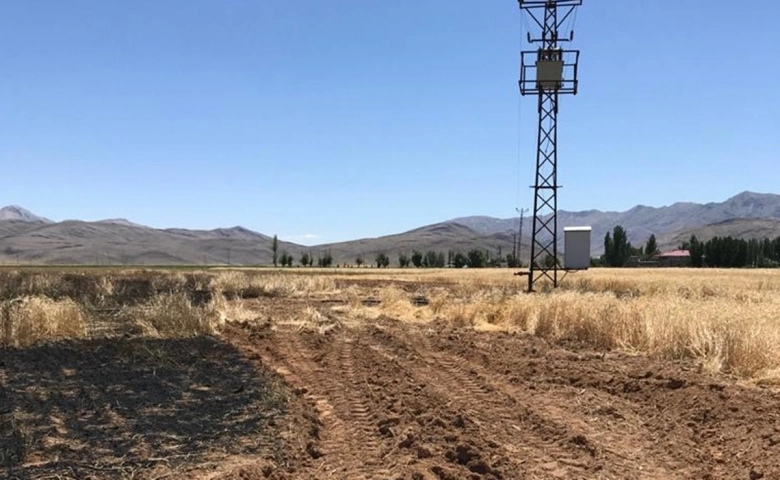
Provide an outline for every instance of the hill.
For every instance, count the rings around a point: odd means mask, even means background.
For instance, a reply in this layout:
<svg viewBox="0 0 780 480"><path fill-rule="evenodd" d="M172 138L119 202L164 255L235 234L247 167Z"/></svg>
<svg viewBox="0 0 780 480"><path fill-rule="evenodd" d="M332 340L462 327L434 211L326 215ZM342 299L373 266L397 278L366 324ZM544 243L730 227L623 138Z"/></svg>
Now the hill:
<svg viewBox="0 0 780 480"><path fill-rule="evenodd" d="M239 227L213 230L155 229L127 223L69 221L49 224L41 224L16 221L0 221L0 263L66 264L232 264L247 265L272 263L271 238ZM303 247L285 242L280 242L280 250L289 251L294 254L302 251Z"/></svg>
<svg viewBox="0 0 780 480"><path fill-rule="evenodd" d="M0 209L0 221L18 221L30 223L53 223L52 221L46 218L37 216L28 210L16 205L10 205Z"/></svg>
<svg viewBox="0 0 780 480"><path fill-rule="evenodd" d="M730 236L736 238L754 239L775 238L780 237L780 220L768 219L755 219L735 218L703 226L669 235L667 237L659 239L659 246L676 247L690 239L691 235L695 235L700 241L705 241L717 236L722 237Z"/></svg>
<svg viewBox="0 0 780 480"><path fill-rule="evenodd" d="M581 225L589 225L593 227L592 252L595 256L603 252L603 239L607 231L611 231L615 225L622 225L628 232L630 241L636 245L644 243L651 234L655 234L658 239L665 238L667 243L679 237L688 236L697 229L739 219L744 226L753 220L768 221L780 221L780 195L743 192L723 202L702 204L681 202L662 207L636 206L625 212L608 212L593 210L575 212L559 211L559 227ZM516 230L518 226L519 217L502 219L478 216L458 218L448 221L466 226L485 235ZM526 217L523 225L524 233L531 231L531 219ZM720 231L728 231L727 227L720 227ZM701 232L706 235L706 229Z"/></svg>
<svg viewBox="0 0 780 480"><path fill-rule="evenodd" d="M378 253L385 253L391 258L391 265L397 265L398 253L405 253L410 255L413 250L445 252L451 250L465 252L474 248L486 249L494 255L511 253L513 248L513 239L512 232L499 232L487 234L480 233L466 226L455 223L448 222L430 225L398 234L337 243L320 245L313 247L314 251L329 251L333 256L335 262L353 264L359 256L369 263L373 262ZM530 241L526 238L521 247L523 257L527 257L530 246Z"/></svg>
<svg viewBox="0 0 780 480"><path fill-rule="evenodd" d="M187 265L208 264L267 265L272 263L271 237L240 227L194 230L179 228L157 229L137 224L125 219L114 219L91 222L72 220L55 223L17 206L0 209L0 263L71 264L182 264ZM636 245L643 244L651 233L655 234L662 249L675 248L694 234L703 241L715 236L759 238L780 236L780 195L744 192L723 202L706 204L678 203L664 207L637 206L625 212L605 212L594 210L575 212L559 211L559 226L592 225L592 255L599 255L603 249L603 236L619 223L628 231L630 241ZM395 266L399 253L411 254L413 250L445 252L449 250L465 252L473 248L487 249L493 255L511 253L518 222L517 218L501 219L483 216L458 218L397 234L308 247L288 242L280 242L279 252L293 255L297 266L302 253L307 252L316 257L330 252L335 264L354 264L358 256L370 265L380 251L388 255ZM521 247L523 260L527 262L530 251L531 218L526 218Z"/></svg>

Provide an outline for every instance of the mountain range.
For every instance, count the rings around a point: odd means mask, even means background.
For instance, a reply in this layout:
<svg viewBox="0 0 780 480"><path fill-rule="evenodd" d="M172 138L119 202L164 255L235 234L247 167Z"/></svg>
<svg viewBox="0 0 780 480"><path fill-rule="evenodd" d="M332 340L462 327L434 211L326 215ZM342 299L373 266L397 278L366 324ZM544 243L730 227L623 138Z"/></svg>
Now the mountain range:
<svg viewBox="0 0 780 480"><path fill-rule="evenodd" d="M636 206L624 212L615 212L592 210L574 212L558 211L558 226L592 226L592 255L603 253L603 240L606 233L619 224L626 230L630 241L635 245L643 244L651 234L655 234L661 246L667 248L678 247L682 239L694 234L701 239L729 235L749 238L780 237L780 195L755 193L745 191L723 202L702 204L682 202L662 207ZM519 228L518 218L499 219L481 216L455 218L451 222L458 223L482 234L491 234ZM533 221L526 216L523 223L524 234L531 231Z"/></svg>
<svg viewBox="0 0 780 480"><path fill-rule="evenodd" d="M137 224L125 219L113 219L91 222L72 220L54 222L18 206L0 208L0 264L125 264L129 265L172 264L194 265L203 264L268 265L272 260L272 237L240 227L194 230L178 228L157 229ZM634 245L642 244L654 233L662 250L674 249L693 234L703 241L716 235L750 238L774 238L780 236L780 195L743 192L723 202L702 204L680 203L662 207L636 206L625 212L608 212L593 210L574 212L558 211L559 227L588 225L592 227L592 255L603 252L603 237L616 225L623 225ZM398 252L464 250L481 248L504 254L512 251L515 234L519 226L519 218L498 218L482 216L458 218L393 235L320 245L311 247L280 241L279 252L291 253L297 260L304 251L317 255L330 251L335 264L353 264L359 256L369 264L378 252L388 253L394 265ZM521 255L527 260L533 219L524 217Z"/></svg>

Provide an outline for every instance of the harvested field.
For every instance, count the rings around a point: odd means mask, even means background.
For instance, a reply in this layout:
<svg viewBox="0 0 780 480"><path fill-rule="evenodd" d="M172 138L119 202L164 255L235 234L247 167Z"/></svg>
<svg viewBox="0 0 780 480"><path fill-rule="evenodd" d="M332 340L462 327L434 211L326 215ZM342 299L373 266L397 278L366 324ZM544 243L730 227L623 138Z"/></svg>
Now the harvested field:
<svg viewBox="0 0 780 480"><path fill-rule="evenodd" d="M0 367L0 474L4 478L377 479L717 478L780 478L780 389L776 388L780 361L780 271L596 270L567 278L559 292L530 295L518 293L518 280L504 271L303 271L265 271L45 273L9 273L4 291ZM21 299L76 302L86 321L78 330L37 328L20 343L12 335L22 320L46 318L45 313L16 315Z"/></svg>

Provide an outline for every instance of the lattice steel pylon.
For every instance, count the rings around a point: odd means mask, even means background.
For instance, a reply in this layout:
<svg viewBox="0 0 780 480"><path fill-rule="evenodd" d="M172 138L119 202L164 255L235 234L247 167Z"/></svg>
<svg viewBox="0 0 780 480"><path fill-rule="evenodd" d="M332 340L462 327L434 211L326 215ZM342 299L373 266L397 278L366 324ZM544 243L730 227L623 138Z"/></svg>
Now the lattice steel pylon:
<svg viewBox="0 0 780 480"><path fill-rule="evenodd" d="M531 20L532 28L539 27L538 37L528 31L527 40L530 44L539 44L538 50L521 52L521 71L519 83L521 95L537 94L539 116L534 191L532 235L528 290L532 293L536 281L542 278L550 279L554 288L558 286L558 272L561 268L558 258L557 191L559 187L557 180L558 136L557 121L560 94L577 94L579 50L563 50L560 45L573 40L573 29L567 37L559 37L559 30L568 21L576 17L576 9L582 4L582 0L518 0L520 8Z"/></svg>

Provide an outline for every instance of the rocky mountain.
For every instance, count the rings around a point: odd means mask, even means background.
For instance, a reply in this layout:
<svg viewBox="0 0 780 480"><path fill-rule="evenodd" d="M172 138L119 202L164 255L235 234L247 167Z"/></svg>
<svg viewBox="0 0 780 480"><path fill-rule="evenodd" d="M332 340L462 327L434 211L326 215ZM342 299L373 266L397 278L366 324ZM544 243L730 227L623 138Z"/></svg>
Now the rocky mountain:
<svg viewBox="0 0 780 480"><path fill-rule="evenodd" d="M272 259L271 238L239 227L226 229L202 230L169 229L163 230L123 223L70 221L48 224L40 224L16 221L0 221L0 263L65 264L126 264L130 265L169 264L230 264L245 265L270 264ZM294 254L302 251L304 247L280 241L280 248Z"/></svg>
<svg viewBox="0 0 780 480"><path fill-rule="evenodd" d="M158 229L136 224L122 218L91 222L72 220L56 223L16 206L0 208L0 264L125 264L130 265L197 264L269 265L272 261L271 237L240 227L194 230L178 228ZM619 223L628 231L630 240L636 245L644 243L651 233L655 233L662 250L675 248L694 234L701 240L728 235L747 238L780 237L780 195L744 192L723 202L706 204L678 203L664 207L637 206L625 212L605 212L594 210L575 212L559 211L559 227L585 225L593 226L592 255L601 254L604 234ZM308 247L281 241L279 251L293 255L297 264L302 253L307 252L316 257L330 252L335 264L354 264L358 257L370 264L379 252L387 254L395 266L399 253L411 254L413 250L458 251L465 252L473 248L487 249L494 255L511 253L518 224L518 218L464 217L392 235ZM531 218L525 218L521 247L521 257L527 262L530 251Z"/></svg>
<svg viewBox="0 0 780 480"><path fill-rule="evenodd" d="M16 205L10 205L12 206L7 206L0 209L0 221L17 221L33 223L53 223L52 221L46 218L37 216L28 210Z"/></svg>
<svg viewBox="0 0 780 480"><path fill-rule="evenodd" d="M594 255L603 252L603 239L607 231L611 231L615 225L622 225L628 232L630 241L636 245L644 243L651 234L655 234L658 239L666 239L667 246L678 237L688 235L696 229L736 219L741 219L748 223L752 220L763 220L780 222L780 195L743 192L723 202L702 204L682 202L662 207L637 206L625 212L608 212L593 210L575 212L558 211L559 227L588 225L593 227L592 242L592 251ZM486 235L517 230L519 217L502 219L487 217L461 217L448 222L460 224ZM532 222L530 218L525 217L523 227L523 235L530 234ZM716 231L728 232L729 228L721 227ZM701 230L705 237L707 230Z"/></svg>
<svg viewBox="0 0 780 480"><path fill-rule="evenodd" d="M668 235L659 239L659 246L664 246L675 247L690 239L691 235L695 235L699 240L707 240L717 236L722 237L730 236L736 238L754 239L775 238L780 237L780 220L770 219L765 219L735 218L720 222L706 225Z"/></svg>

